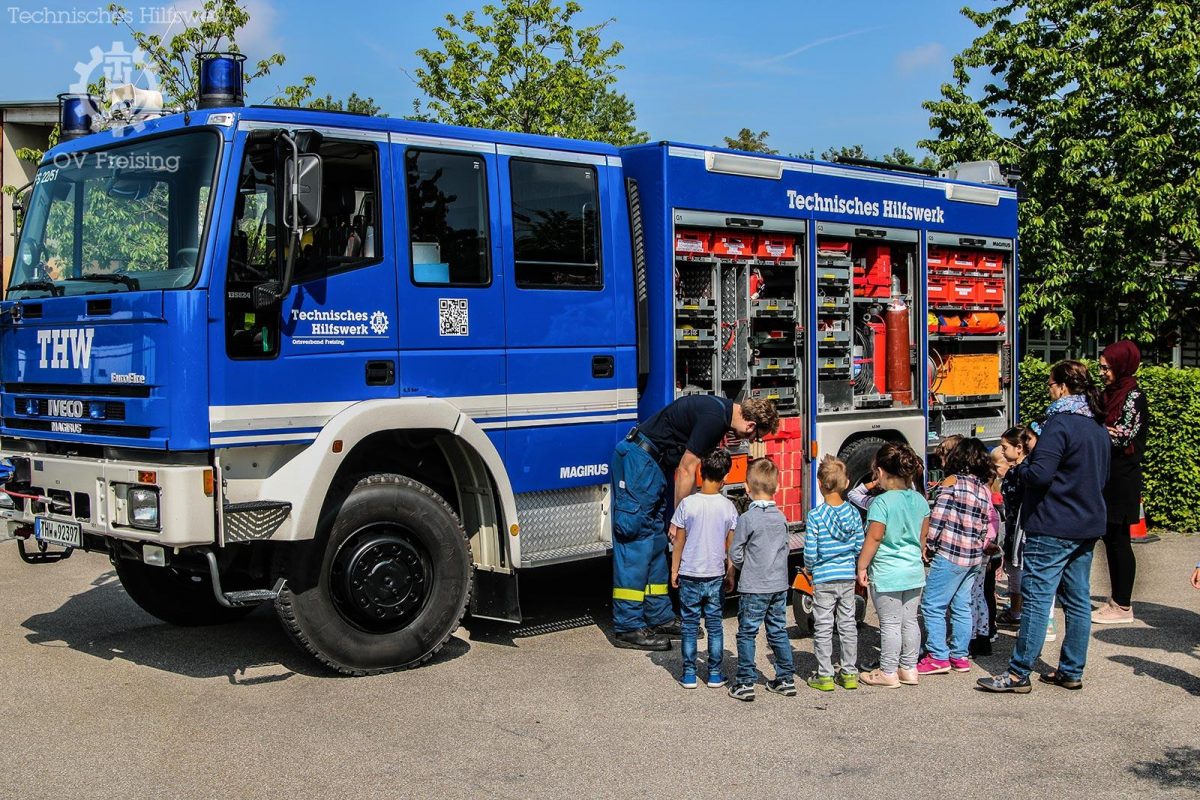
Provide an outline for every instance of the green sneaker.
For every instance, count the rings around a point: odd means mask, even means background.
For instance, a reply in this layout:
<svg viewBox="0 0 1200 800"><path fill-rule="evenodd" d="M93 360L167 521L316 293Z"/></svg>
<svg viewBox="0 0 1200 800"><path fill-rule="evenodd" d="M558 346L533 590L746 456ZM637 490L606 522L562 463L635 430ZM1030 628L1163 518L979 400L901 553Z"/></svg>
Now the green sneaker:
<svg viewBox="0 0 1200 800"><path fill-rule="evenodd" d="M858 677L857 673L850 673L838 672L833 681L844 689L853 690L858 688Z"/></svg>
<svg viewBox="0 0 1200 800"><path fill-rule="evenodd" d="M807 685L812 688L817 690L830 692L835 690L835 684L832 676L824 675L815 675L815 674L807 680Z"/></svg>

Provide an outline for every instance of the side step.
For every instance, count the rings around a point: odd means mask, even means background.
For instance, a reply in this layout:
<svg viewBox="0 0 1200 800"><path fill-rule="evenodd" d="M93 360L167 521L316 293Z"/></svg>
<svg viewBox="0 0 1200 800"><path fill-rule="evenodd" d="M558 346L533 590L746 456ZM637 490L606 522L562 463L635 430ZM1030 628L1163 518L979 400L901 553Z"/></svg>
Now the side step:
<svg viewBox="0 0 1200 800"><path fill-rule="evenodd" d="M267 539L280 527L290 514L292 503L281 501L260 500L240 503L227 503L223 505L223 524L225 541L230 542L252 541Z"/></svg>
<svg viewBox="0 0 1200 800"><path fill-rule="evenodd" d="M224 592L222 588L216 556L211 550L205 549L204 552L208 565L214 596L220 605L229 608L233 608L259 604L265 602L272 602L277 599L286 582L284 578L280 577L272 589L262 589Z"/></svg>

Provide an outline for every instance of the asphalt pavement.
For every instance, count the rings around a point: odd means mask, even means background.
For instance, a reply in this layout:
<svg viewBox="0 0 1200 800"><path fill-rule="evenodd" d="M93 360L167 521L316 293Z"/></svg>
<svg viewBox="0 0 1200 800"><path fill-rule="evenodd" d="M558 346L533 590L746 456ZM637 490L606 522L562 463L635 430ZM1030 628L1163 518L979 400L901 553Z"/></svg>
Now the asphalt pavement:
<svg viewBox="0 0 1200 800"><path fill-rule="evenodd" d="M127 598L104 556L79 554L58 565L33 567L21 564L11 543L0 558L0 745L7 757L0 784L2 798L342 798L571 797L635 799L664 797L979 798L1195 798L1200 788L1200 595L1187 582L1200 552L1200 537L1165 535L1160 542L1137 546L1136 624L1094 628L1083 692L1037 684L1029 696L991 696L972 689L976 677L1005 667L1013 638L1006 632L970 674L927 677L916 687L820 693L801 686L799 697L784 698L761 691L755 703L739 703L717 689L678 687L678 651L651 655L610 646L608 563L603 560L524 574L521 595L527 618L521 628L470 620L432 663L413 671L356 679L330 676L293 648L268 607L233 625L203 629L174 629L145 614ZM878 640L873 610L859 636L863 660L876 657ZM811 639L791 640L802 678L815 667ZM725 621L726 669L733 669L736 619L731 605ZM1102 548L1095 560L1093 594L1099 603L1108 586ZM1042 656L1052 665L1059 645L1051 643ZM759 638L759 666L767 666L765 642Z"/></svg>

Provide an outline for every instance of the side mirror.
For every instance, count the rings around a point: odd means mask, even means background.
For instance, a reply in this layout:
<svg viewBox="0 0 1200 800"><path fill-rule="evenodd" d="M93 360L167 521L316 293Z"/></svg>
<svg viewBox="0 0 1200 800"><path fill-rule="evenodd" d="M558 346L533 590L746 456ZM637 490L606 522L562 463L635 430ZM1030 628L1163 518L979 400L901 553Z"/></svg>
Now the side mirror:
<svg viewBox="0 0 1200 800"><path fill-rule="evenodd" d="M284 224L291 229L312 227L319 221L321 213L322 183L322 163L319 155L311 154L301 154L287 158L284 165L284 185L288 194L287 201L283 204ZM293 207L294 207L299 220L292 220ZM296 193L294 199L294 206L292 194L293 188Z"/></svg>

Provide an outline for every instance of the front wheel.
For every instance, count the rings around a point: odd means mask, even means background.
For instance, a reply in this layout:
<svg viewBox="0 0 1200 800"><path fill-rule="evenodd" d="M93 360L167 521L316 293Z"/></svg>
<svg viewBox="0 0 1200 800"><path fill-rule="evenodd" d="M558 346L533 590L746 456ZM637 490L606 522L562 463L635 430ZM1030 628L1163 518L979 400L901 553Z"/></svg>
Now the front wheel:
<svg viewBox="0 0 1200 800"><path fill-rule="evenodd" d="M286 631L297 643L325 665L344 674L363 675L416 666L432 657L455 631L465 611L471 587L472 565L468 542L455 514L442 498L425 485L404 476L381 473L361 480L348 495L327 533L301 548L287 570L287 584L275 604Z"/></svg>
<svg viewBox="0 0 1200 800"><path fill-rule="evenodd" d="M154 617L173 625L189 627L222 624L239 620L253 611L253 606L229 608L217 603L210 576L177 569L167 566L150 566L140 561L116 558L112 562L122 585L129 597L139 606Z"/></svg>
<svg viewBox="0 0 1200 800"><path fill-rule="evenodd" d="M808 636L812 634L814 625L813 620L814 603L812 595L793 588L792 593L794 618L800 636Z"/></svg>

